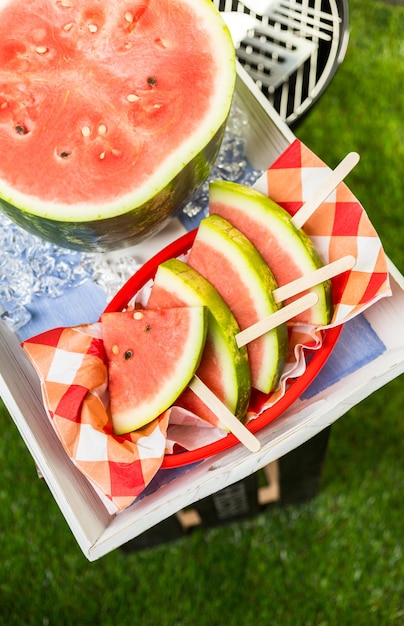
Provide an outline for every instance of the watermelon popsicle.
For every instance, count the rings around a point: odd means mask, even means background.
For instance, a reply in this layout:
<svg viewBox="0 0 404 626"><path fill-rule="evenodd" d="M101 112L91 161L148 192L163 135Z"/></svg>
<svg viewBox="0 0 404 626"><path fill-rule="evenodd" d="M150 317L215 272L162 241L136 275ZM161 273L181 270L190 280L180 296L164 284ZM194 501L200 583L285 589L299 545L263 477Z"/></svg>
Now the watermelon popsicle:
<svg viewBox="0 0 404 626"><path fill-rule="evenodd" d="M356 153L350 153L317 190L313 197L301 207L293 217L283 208L260 191L233 182L217 181L210 183L210 215L216 214L225 219L246 236L256 248L271 269L279 287L291 281L310 273L324 265L316 247L302 226L338 185L357 163L359 158ZM310 288L319 296L318 303L305 313L296 318L293 322L309 324L319 327L328 325L332 314L331 286L328 281Z"/></svg>
<svg viewBox="0 0 404 626"><path fill-rule="evenodd" d="M235 339L239 347L246 345L291 319L301 312L306 310L316 304L318 297L315 293L308 293L256 323L246 328L236 335ZM192 390L210 409L216 413L222 423L252 452L258 451L260 447L259 441L227 408L195 374L189 385ZM310 286L349 270L355 265L355 257L348 255L336 261L325 266L314 272L273 291L273 297L281 299L283 294L292 295L304 291Z"/></svg>

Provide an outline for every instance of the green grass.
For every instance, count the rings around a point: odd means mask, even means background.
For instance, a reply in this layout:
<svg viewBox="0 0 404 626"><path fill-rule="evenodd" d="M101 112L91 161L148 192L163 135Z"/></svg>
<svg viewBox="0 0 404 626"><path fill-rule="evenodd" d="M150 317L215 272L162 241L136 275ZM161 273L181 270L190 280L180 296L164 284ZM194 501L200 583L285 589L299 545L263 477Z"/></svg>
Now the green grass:
<svg viewBox="0 0 404 626"><path fill-rule="evenodd" d="M333 428L318 498L308 503L283 509L276 507L254 519L205 532L199 530L179 542L127 555L118 550L91 564L84 558L45 484L36 478L35 466L6 410L0 409L0 624L15 625L144 626L396 626L404 623L403 508L403 421L404 391L402 378L387 385L337 421ZM403 118L403 56L404 8L371 0L351 0L351 39L346 59L325 95L295 133L330 165L335 166L349 150L359 150L363 159L349 178L349 185L366 208L385 245L386 251L403 272L404 264L401 236L404 223L402 207Z"/></svg>

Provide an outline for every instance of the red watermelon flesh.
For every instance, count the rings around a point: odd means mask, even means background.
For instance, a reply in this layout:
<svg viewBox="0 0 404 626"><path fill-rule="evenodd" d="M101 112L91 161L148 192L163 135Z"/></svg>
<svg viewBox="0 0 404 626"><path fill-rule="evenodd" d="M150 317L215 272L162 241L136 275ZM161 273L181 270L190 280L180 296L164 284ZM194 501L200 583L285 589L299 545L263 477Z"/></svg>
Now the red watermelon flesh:
<svg viewBox="0 0 404 626"><path fill-rule="evenodd" d="M258 191L239 184L225 181L216 181L210 184L209 201L209 214L216 214L227 220L244 234L258 250L272 271L279 287L321 267L323 263L314 245L302 229L296 229L290 221L290 215L281 207ZM294 323L304 323L322 326L329 324L332 314L331 282L327 281L311 289L318 297L318 303L292 319ZM303 295L302 293L283 304L285 304Z"/></svg>
<svg viewBox="0 0 404 626"><path fill-rule="evenodd" d="M102 334L108 362L108 385L110 396L111 417L114 431L118 435L136 430L156 418L172 404L188 384L198 367L204 348L207 329L207 310L203 307L183 307L160 310L141 310L104 313L101 318Z"/></svg>
<svg viewBox="0 0 404 626"><path fill-rule="evenodd" d="M101 231L93 222L117 218L110 226L107 240L119 247L135 220L140 230L150 230L153 224L169 214L205 179L219 148L233 93L235 77L234 52L230 36L218 12L209 0L122 0L109 2L105 0L3 0L0 7L0 199L11 218L37 229L56 238L69 237L64 223L76 224L77 231L68 238L72 248L85 239L91 242ZM78 228L77 223L86 224L89 232Z"/></svg>

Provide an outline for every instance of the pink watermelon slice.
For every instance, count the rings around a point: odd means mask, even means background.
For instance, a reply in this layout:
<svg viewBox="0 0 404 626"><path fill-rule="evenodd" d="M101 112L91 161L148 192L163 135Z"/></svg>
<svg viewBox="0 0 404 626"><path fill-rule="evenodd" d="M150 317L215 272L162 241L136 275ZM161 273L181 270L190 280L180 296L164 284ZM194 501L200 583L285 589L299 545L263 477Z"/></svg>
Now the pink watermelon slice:
<svg viewBox="0 0 404 626"><path fill-rule="evenodd" d="M227 220L244 234L258 250L271 269L278 285L281 286L321 267L323 263L315 247L306 233L301 229L296 229L290 220L290 215L281 207L261 193L243 185L225 181L216 181L210 184L209 199L209 214L217 214ZM310 290L318 295L318 303L293 319L293 323L305 323L323 327L328 324L332 316L332 298L330 281L326 281ZM304 294L299 294L294 300Z"/></svg>
<svg viewBox="0 0 404 626"><path fill-rule="evenodd" d="M34 233L71 248L118 248L136 243L159 230L207 176L219 149L232 99L235 81L235 52L230 35L219 13L210 0L98 0L94 3L87 0L2 0L0 11L0 206L13 220Z"/></svg>
<svg viewBox="0 0 404 626"><path fill-rule="evenodd" d="M233 313L242 330L277 311L281 306L275 303L272 292L277 286L271 271L257 250L242 233L219 215L212 215L202 220L188 258L188 264L205 277L218 291ZM256 339L247 345L253 387L267 394L277 386L285 362L288 340L286 324L282 325Z"/></svg>
<svg viewBox="0 0 404 626"><path fill-rule="evenodd" d="M159 265L151 291L147 306L154 309L176 306L206 306L209 310L207 339L200 365L197 371L198 376L238 419L245 421L250 398L251 382L247 348L238 348L235 338L240 329L231 311L218 292L205 278L183 261L176 259L169 259ZM175 403L183 407L218 427L223 427L219 420L188 387Z"/></svg>
<svg viewBox="0 0 404 626"><path fill-rule="evenodd" d="M114 431L118 435L133 431L152 421L168 408L188 384L198 367L204 348L207 330L207 310L203 307L183 307L157 311L137 309L133 311L103 313L101 320L103 340L108 362L108 385L110 396L111 417Z"/></svg>

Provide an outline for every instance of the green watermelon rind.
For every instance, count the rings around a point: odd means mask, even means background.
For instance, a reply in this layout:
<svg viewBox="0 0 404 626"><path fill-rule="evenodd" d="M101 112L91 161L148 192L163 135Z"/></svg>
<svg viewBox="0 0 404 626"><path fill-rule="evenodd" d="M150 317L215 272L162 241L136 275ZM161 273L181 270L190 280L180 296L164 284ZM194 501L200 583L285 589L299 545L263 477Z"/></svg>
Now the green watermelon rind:
<svg viewBox="0 0 404 626"><path fill-rule="evenodd" d="M203 352L208 326L208 313L206 307L202 306L194 307L187 307L186 311L190 318L190 331L180 346L182 350L181 356L168 362L166 358L162 358L160 364L151 364L154 369L165 367L165 374L161 375L159 384L153 398L149 396L145 397L143 402L136 405L131 401L128 408L111 414L114 433L120 435L139 429L158 417L173 404L176 399L188 385L199 365ZM101 320L105 321L106 316L115 316L121 314L115 312L103 313ZM119 395L127 399L128 394L126 389L126 393Z"/></svg>
<svg viewBox="0 0 404 626"><path fill-rule="evenodd" d="M189 256L188 263L193 267L193 250L196 242L201 239L208 245L224 254L238 273L241 281L254 303L259 319L263 319L280 309L282 305L275 302L272 292L277 288L277 284L269 267L253 244L242 233L223 218L214 214L201 221L194 244ZM263 364L257 380L252 382L256 388L264 393L269 393L276 388L285 364L288 342L288 336L286 324L281 324L260 338L261 345L264 352ZM212 282L220 294L220 277Z"/></svg>
<svg viewBox="0 0 404 626"><path fill-rule="evenodd" d="M239 348L235 338L240 329L231 311L217 291L207 280L185 262L178 259L169 259L159 265L154 281L182 300L186 304L190 306L202 305L208 307L209 315L208 333L217 347L221 359L220 368L221 374L226 376L228 395L226 401L227 408L241 421L245 421L250 400L251 390L251 380L247 349L245 347Z"/></svg>
<svg viewBox="0 0 404 626"><path fill-rule="evenodd" d="M231 205L235 210L239 209L243 212L253 215L255 220L263 230L269 229L283 245L289 245L289 251L295 262L300 268L303 274L309 273L325 266L314 244L304 230L295 228L291 221L291 217L289 213L270 198L258 191L240 184L227 181L213 181L209 186L209 195L211 208L216 203L223 203ZM324 326L328 324L331 318L333 309L331 281L328 280L310 289L318 296L318 301L311 309L311 316L313 323L318 326ZM211 213L214 214L214 207Z"/></svg>

